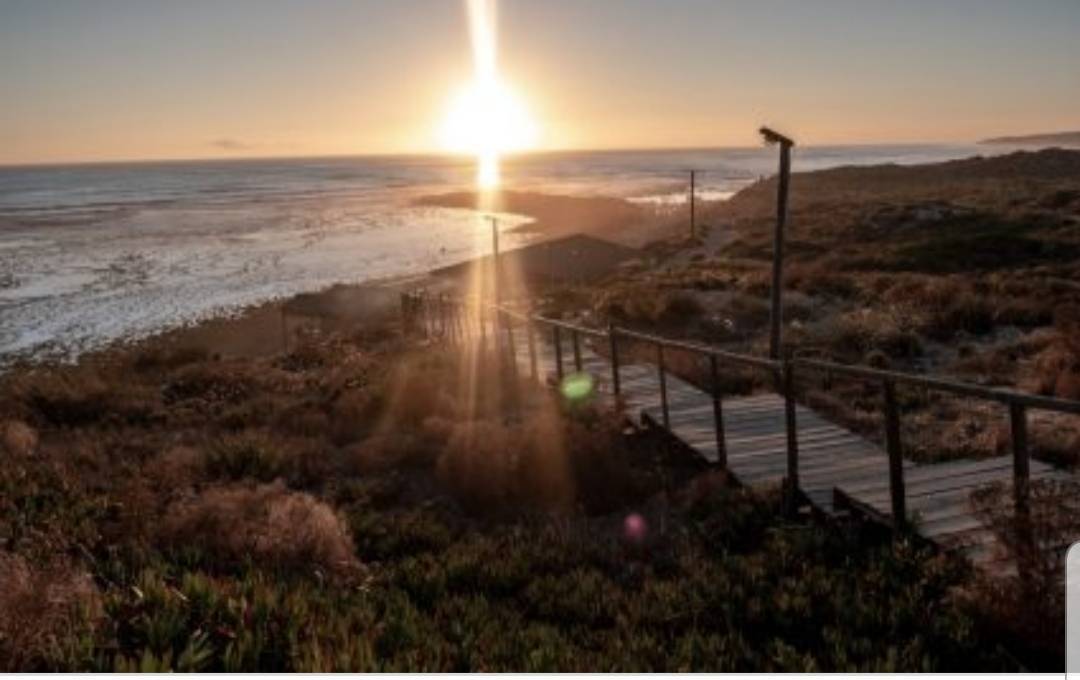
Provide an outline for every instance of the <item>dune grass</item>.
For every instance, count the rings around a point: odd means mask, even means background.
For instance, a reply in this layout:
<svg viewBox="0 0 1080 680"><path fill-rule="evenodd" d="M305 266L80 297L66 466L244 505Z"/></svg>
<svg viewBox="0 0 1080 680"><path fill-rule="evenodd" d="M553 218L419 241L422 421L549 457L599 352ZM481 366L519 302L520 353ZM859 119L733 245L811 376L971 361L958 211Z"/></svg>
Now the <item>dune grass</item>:
<svg viewBox="0 0 1080 680"><path fill-rule="evenodd" d="M7 670L688 670L1000 669L1012 667L957 593L966 576L960 566L905 543L892 545L808 522L783 520L777 495L740 491L649 432L628 429L620 415L523 386L490 358L423 346L392 333L314 338L285 357L227 360L148 346L86 359L81 366L16 371L0 381L3 430L0 488L0 668Z"/></svg>

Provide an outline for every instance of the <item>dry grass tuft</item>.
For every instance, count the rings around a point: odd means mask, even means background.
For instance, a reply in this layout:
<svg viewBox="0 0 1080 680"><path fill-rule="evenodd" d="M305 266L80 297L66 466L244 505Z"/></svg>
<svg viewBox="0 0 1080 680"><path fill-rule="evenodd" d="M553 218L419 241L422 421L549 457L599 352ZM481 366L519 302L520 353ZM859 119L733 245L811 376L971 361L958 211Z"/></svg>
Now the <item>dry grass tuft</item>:
<svg viewBox="0 0 1080 680"><path fill-rule="evenodd" d="M43 566L34 566L21 556L0 551L0 672L23 671L53 668L64 657L74 651L69 647L84 636L92 633L95 623L102 613L100 595L90 576L86 573L66 563L57 561Z"/></svg>
<svg viewBox="0 0 1080 680"><path fill-rule="evenodd" d="M168 547L181 550L194 545L216 560L235 565L251 560L262 565L303 572L314 567L339 576L354 575L360 566L346 524L330 506L305 493L290 492L280 482L252 487L238 485L211 488L195 497L175 503L170 507L160 531L160 539Z"/></svg>
<svg viewBox="0 0 1080 680"><path fill-rule="evenodd" d="M1080 399L1080 306L1072 305L1064 305L1055 312L1055 325L1056 337L1036 356L1035 363L1039 392L1068 399Z"/></svg>
<svg viewBox="0 0 1080 680"><path fill-rule="evenodd" d="M16 420L0 422L0 449L17 458L28 458L34 454L38 445L38 435L36 431L24 422Z"/></svg>
<svg viewBox="0 0 1080 680"><path fill-rule="evenodd" d="M9 395L13 403L21 405L21 410L32 424L71 428L96 423L124 424L145 422L151 417L160 401L156 393L88 366L78 366L65 369L53 369L16 375L9 384Z"/></svg>
<svg viewBox="0 0 1080 680"><path fill-rule="evenodd" d="M971 497L972 506L980 518L996 535L1001 552L999 556L1017 567L1017 576L983 584L990 592L980 599L982 606L988 608L994 619L1010 633L1031 644L1045 647L1044 654L1060 655L1065 636L1065 551L1080 533L1080 484L1074 480L1037 480L1030 485L1029 511L1025 514L1015 512L1011 485L996 483L977 490Z"/></svg>

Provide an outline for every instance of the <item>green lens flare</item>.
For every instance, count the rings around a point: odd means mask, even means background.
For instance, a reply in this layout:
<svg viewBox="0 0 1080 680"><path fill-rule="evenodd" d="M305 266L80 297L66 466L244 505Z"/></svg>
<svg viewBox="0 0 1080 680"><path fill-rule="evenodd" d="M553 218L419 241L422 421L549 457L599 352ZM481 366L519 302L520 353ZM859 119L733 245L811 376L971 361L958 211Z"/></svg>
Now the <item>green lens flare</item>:
<svg viewBox="0 0 1080 680"><path fill-rule="evenodd" d="M572 402L582 401L592 395L594 388L594 381L592 376L587 373L575 373L565 377L562 381L560 388L562 395L568 400Z"/></svg>

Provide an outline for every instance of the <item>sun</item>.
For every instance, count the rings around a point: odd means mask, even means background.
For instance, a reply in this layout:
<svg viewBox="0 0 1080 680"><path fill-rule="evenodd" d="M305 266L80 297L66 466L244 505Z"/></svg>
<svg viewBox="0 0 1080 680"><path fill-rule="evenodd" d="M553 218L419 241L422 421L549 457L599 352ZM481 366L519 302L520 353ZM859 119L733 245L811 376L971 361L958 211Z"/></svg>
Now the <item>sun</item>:
<svg viewBox="0 0 1080 680"><path fill-rule="evenodd" d="M492 188L499 183L499 157L503 154L534 149L537 137L537 128L526 107L516 93L495 77L474 82L460 91L452 101L443 123L441 141L444 149L451 152L475 155L478 160L478 184L483 188Z"/></svg>
<svg viewBox="0 0 1080 680"><path fill-rule="evenodd" d="M475 76L451 101L440 132L440 140L444 150L454 153L465 153L477 156L477 181L480 188L491 189L499 183L499 155L533 149L537 140L537 127L520 96L499 77L496 62L496 29L494 0L469 0L468 5Z"/></svg>

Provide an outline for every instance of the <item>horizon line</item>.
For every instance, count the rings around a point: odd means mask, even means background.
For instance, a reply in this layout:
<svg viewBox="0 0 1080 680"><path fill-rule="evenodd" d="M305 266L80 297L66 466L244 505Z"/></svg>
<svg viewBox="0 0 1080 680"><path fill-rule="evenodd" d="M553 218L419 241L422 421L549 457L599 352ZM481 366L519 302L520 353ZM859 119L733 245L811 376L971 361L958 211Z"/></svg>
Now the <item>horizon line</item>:
<svg viewBox="0 0 1080 680"><path fill-rule="evenodd" d="M18 169L83 166L202 163L316 160L436 158L470 160L474 158L474 154L440 151L373 152L248 156L192 156L125 158L94 160L56 160L20 162L0 162L0 169ZM565 154L657 152L749 150L763 148L765 144L755 145L737 145L667 146L569 148L552 148L513 152L501 154L501 158L508 158ZM932 147L951 146L982 146L986 140L949 141L889 142L866 142L802 144L800 148Z"/></svg>

